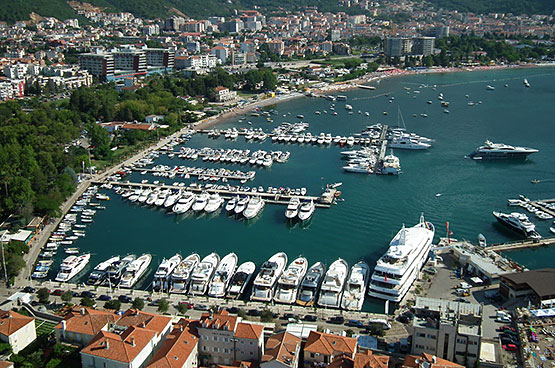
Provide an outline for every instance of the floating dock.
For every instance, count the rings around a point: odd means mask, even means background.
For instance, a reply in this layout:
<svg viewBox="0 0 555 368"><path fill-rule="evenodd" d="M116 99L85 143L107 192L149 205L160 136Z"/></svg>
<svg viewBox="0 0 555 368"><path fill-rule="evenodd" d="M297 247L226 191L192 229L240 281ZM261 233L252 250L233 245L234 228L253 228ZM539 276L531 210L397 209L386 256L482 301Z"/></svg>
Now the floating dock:
<svg viewBox="0 0 555 368"><path fill-rule="evenodd" d="M519 250L523 249L534 248L538 248L543 246L547 246L555 244L555 237L545 237L547 238L535 239L528 239L520 241L501 243L491 245L486 247L485 250L491 250L496 252L503 251Z"/></svg>
<svg viewBox="0 0 555 368"><path fill-rule="evenodd" d="M541 202L549 204L554 203L555 203L555 199L545 199L543 200L539 200L527 202L536 208L549 214L555 217L555 210L549 208L539 203Z"/></svg>
<svg viewBox="0 0 555 368"><path fill-rule="evenodd" d="M151 169L135 168L131 168L132 171L138 172L157 173L166 173L171 172L175 173L175 177L182 175L188 175L191 177L198 177L203 176L216 178L220 179L224 178L230 180L253 180L256 174L248 175L245 172L245 176L231 175L224 175L212 173L196 173L193 171L200 169L206 169L204 168L186 167L182 167L175 170L167 170L169 171ZM231 172L236 171L227 169Z"/></svg>

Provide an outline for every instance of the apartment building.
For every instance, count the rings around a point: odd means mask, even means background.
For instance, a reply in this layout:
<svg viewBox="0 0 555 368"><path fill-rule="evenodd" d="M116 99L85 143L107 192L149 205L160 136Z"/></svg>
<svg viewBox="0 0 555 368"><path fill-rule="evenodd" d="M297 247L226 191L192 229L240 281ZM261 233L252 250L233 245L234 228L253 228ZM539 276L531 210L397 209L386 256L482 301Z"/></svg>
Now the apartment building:
<svg viewBox="0 0 555 368"><path fill-rule="evenodd" d="M334 357L343 356L354 359L357 348L356 338L347 337L326 333L311 331L307 339L304 349L304 360L305 366L314 366L327 365L334 361Z"/></svg>
<svg viewBox="0 0 555 368"><path fill-rule="evenodd" d="M237 95L236 91L231 91L227 88L222 86L217 86L214 90L216 94L216 101L219 102L223 102L230 101L236 99Z"/></svg>
<svg viewBox="0 0 555 368"><path fill-rule="evenodd" d="M101 311L90 308L77 306L64 316L64 318L59 324L54 327L55 336L57 341L62 342L66 342L78 345L86 345L101 331L107 331L109 324L114 323L119 316L109 311Z"/></svg>
<svg viewBox="0 0 555 368"><path fill-rule="evenodd" d="M194 321L181 319L173 328L152 358L146 367L149 368L198 368L198 340L197 333Z"/></svg>
<svg viewBox="0 0 555 368"><path fill-rule="evenodd" d="M87 70L91 74L102 79L105 79L109 77L113 77L115 71L114 56L110 53L100 51L93 53L85 53L80 55L80 65L81 69Z"/></svg>
<svg viewBox="0 0 555 368"><path fill-rule="evenodd" d="M264 355L263 354L260 366L262 368L297 368L298 366L302 340L299 337L287 332L282 332L271 336L270 336L266 343Z"/></svg>

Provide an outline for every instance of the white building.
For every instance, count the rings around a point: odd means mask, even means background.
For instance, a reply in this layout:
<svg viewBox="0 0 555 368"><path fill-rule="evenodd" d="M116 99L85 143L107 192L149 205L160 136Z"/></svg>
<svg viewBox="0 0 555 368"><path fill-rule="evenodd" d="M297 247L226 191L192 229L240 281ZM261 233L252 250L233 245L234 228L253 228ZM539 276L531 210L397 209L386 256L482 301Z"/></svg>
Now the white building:
<svg viewBox="0 0 555 368"><path fill-rule="evenodd" d="M222 86L217 86L214 90L216 94L216 101L219 102L224 102L234 100L237 96L237 95L236 91L231 91L227 88Z"/></svg>
<svg viewBox="0 0 555 368"><path fill-rule="evenodd" d="M10 344L14 353L18 353L34 341L36 340L35 319L12 311L0 311L0 341Z"/></svg>
<svg viewBox="0 0 555 368"><path fill-rule="evenodd" d="M198 344L199 340L196 334L195 327L190 325L197 323L182 319L176 324L171 332L167 337L146 367L149 368L198 368Z"/></svg>

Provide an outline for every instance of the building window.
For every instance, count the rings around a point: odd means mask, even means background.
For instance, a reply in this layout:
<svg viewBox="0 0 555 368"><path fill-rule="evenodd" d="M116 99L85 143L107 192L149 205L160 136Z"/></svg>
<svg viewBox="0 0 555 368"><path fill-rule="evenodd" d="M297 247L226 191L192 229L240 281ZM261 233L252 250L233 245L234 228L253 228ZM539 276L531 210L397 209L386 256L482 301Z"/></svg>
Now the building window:
<svg viewBox="0 0 555 368"><path fill-rule="evenodd" d="M310 357L313 358L315 358L315 354L314 353L310 353Z"/></svg>
<svg viewBox="0 0 555 368"><path fill-rule="evenodd" d="M417 333L417 336L420 337L426 338L425 337L427 336L423 333Z"/></svg>
<svg viewBox="0 0 555 368"><path fill-rule="evenodd" d="M213 347L213 352L217 353L218 351L219 353L219 348L217 347Z"/></svg>
<svg viewBox="0 0 555 368"><path fill-rule="evenodd" d="M203 351L208 351L208 350L207 346L203 346Z"/></svg>
<svg viewBox="0 0 555 368"><path fill-rule="evenodd" d="M476 357L477 355L473 353L468 353L466 354L470 357Z"/></svg>

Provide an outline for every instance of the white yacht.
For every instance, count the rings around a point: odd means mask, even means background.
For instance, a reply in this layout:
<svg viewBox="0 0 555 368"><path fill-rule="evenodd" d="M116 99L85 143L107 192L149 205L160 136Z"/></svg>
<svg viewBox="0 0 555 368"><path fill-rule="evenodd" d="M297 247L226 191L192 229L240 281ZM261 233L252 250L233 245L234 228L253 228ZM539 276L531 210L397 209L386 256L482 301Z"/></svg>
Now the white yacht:
<svg viewBox="0 0 555 368"><path fill-rule="evenodd" d="M191 276L191 281L190 285L189 294L194 295L204 295L207 291L209 283L220 261L219 255L215 253L211 253L211 254L205 257L195 268Z"/></svg>
<svg viewBox="0 0 555 368"><path fill-rule="evenodd" d="M104 281L105 275L107 269L111 264L116 262L120 260L120 256L114 256L105 261L102 262L97 265L90 274L86 282L89 285L94 285L92 286L100 285Z"/></svg>
<svg viewBox="0 0 555 368"><path fill-rule="evenodd" d="M208 202L210 196L207 192L203 191L202 193L197 196L192 206L193 211L198 212L203 211L205 208Z"/></svg>
<svg viewBox="0 0 555 368"><path fill-rule="evenodd" d="M177 201L175 205L172 207L172 211L176 214L182 214L188 211L191 207L195 201L196 196L192 193L190 192L186 192L181 195L181 196Z"/></svg>
<svg viewBox="0 0 555 368"><path fill-rule="evenodd" d="M252 198L251 198L246 208L243 212L244 217L247 219L251 219L257 216L262 210L264 206L265 202L260 196L256 196Z"/></svg>
<svg viewBox="0 0 555 368"><path fill-rule="evenodd" d="M492 159L525 159L528 155L539 152L538 150L533 148L513 146L501 143L494 143L486 139L484 146L480 146L473 152L467 157L469 157L475 160Z"/></svg>
<svg viewBox="0 0 555 368"><path fill-rule="evenodd" d="M130 263L136 259L135 255L131 254L124 257L118 261L113 263L108 267L106 271L106 275L104 284L113 287L119 285L122 276L126 268Z"/></svg>
<svg viewBox="0 0 555 368"><path fill-rule="evenodd" d="M369 267L367 263L361 260L352 267L344 289L343 297L341 301L341 308L347 310L361 311L363 305L369 278Z"/></svg>
<svg viewBox="0 0 555 368"><path fill-rule="evenodd" d="M175 269L172 274L170 284L171 282L170 291L172 293L186 293L190 280L193 271L200 261L200 256L196 253L194 253L183 259Z"/></svg>
<svg viewBox="0 0 555 368"><path fill-rule="evenodd" d="M237 196L233 196L226 204L225 209L227 213L231 213L235 211L234 210L239 199L239 197Z"/></svg>
<svg viewBox="0 0 555 368"><path fill-rule="evenodd" d="M299 257L291 263L283 273L278 280L277 287L274 298L274 301L280 303L291 304L295 303L300 286L301 283L308 269L308 260L304 257Z"/></svg>
<svg viewBox="0 0 555 368"><path fill-rule="evenodd" d="M60 269L54 281L63 282L68 282L86 267L90 259L90 253L79 255L80 256L73 255L69 256L63 260L62 264L60 265Z"/></svg>
<svg viewBox="0 0 555 368"><path fill-rule="evenodd" d="M299 209L301 202L299 198L297 197L292 197L289 202L287 208L285 212L285 215L288 220L291 220L297 217L299 210Z"/></svg>
<svg viewBox="0 0 555 368"><path fill-rule="evenodd" d="M146 272L151 262L152 258L150 254L144 254L139 257L130 263L126 268L120 280L119 287L126 288L132 288L137 282Z"/></svg>
<svg viewBox="0 0 555 368"><path fill-rule="evenodd" d="M391 140L389 146L391 148L419 150L427 149L431 147L431 144L428 143L416 138L404 135L399 136L394 136Z"/></svg>
<svg viewBox="0 0 555 368"><path fill-rule="evenodd" d="M175 204L180 198L181 196L181 192L174 192L176 193L169 194L163 204L164 208L172 208Z"/></svg>
<svg viewBox="0 0 555 368"><path fill-rule="evenodd" d="M369 286L369 296L392 301L397 302L401 301L417 277L428 256L435 233L435 229L433 224L424 220L424 216L421 215L419 224L406 229L404 225L392 240L386 253L378 260L371 278Z"/></svg>
<svg viewBox="0 0 555 368"><path fill-rule="evenodd" d="M224 200L218 193L212 193L214 194L210 194L208 201L204 209L207 213L211 213L214 212L219 209L222 204L223 204Z"/></svg>
<svg viewBox="0 0 555 368"><path fill-rule="evenodd" d="M250 200L250 198L248 195L244 195L240 197L240 198L237 202L234 209L234 213L237 215L241 215L243 213L247 206Z"/></svg>
<svg viewBox="0 0 555 368"><path fill-rule="evenodd" d="M397 175L401 172L400 161L399 163L399 158L396 156L391 152L390 154L385 156L383 161L381 170L381 174L388 175Z"/></svg>
<svg viewBox="0 0 555 368"><path fill-rule="evenodd" d="M497 212L492 212L497 221L506 227L526 237L538 239L542 237L536 232L535 228L535 224L532 223L526 215L521 213L515 212L508 214Z"/></svg>
<svg viewBox="0 0 555 368"><path fill-rule="evenodd" d="M280 277L284 270L288 260L287 255L283 252L279 252L274 255L260 267L262 268L254 281L252 293L250 299L254 301L259 301L268 302L272 300L275 286L279 277Z"/></svg>
<svg viewBox="0 0 555 368"><path fill-rule="evenodd" d="M318 292L321 286L326 270L324 264L320 262L318 262L312 266L311 266L301 284L297 299L296 304L303 306L311 306L315 305L318 296Z"/></svg>
<svg viewBox="0 0 555 368"><path fill-rule="evenodd" d="M231 280L228 288L226 297L235 299L239 299L243 294L247 286L255 271L256 266L253 262L249 261L242 264L238 267L236 272Z"/></svg>
<svg viewBox="0 0 555 368"><path fill-rule="evenodd" d="M208 295L212 297L224 297L228 286L236 270L238 259L237 255L234 253L230 253L225 256L222 259L216 270L214 275L209 285L208 291Z"/></svg>
<svg viewBox="0 0 555 368"><path fill-rule="evenodd" d="M302 202L298 213L298 217L300 221L305 221L309 220L312 216L315 210L315 205L312 199L310 199Z"/></svg>
<svg viewBox="0 0 555 368"><path fill-rule="evenodd" d="M161 290L166 290L168 286L169 277L174 270L181 261L181 257L178 253L169 259L164 258L158 267L154 275L153 285L153 289L158 291Z"/></svg>
<svg viewBox="0 0 555 368"><path fill-rule="evenodd" d="M343 259L339 258L332 264L325 275L323 282L321 286L320 295L318 301L318 305L322 307L339 308L343 291L343 289L348 272L348 264Z"/></svg>

